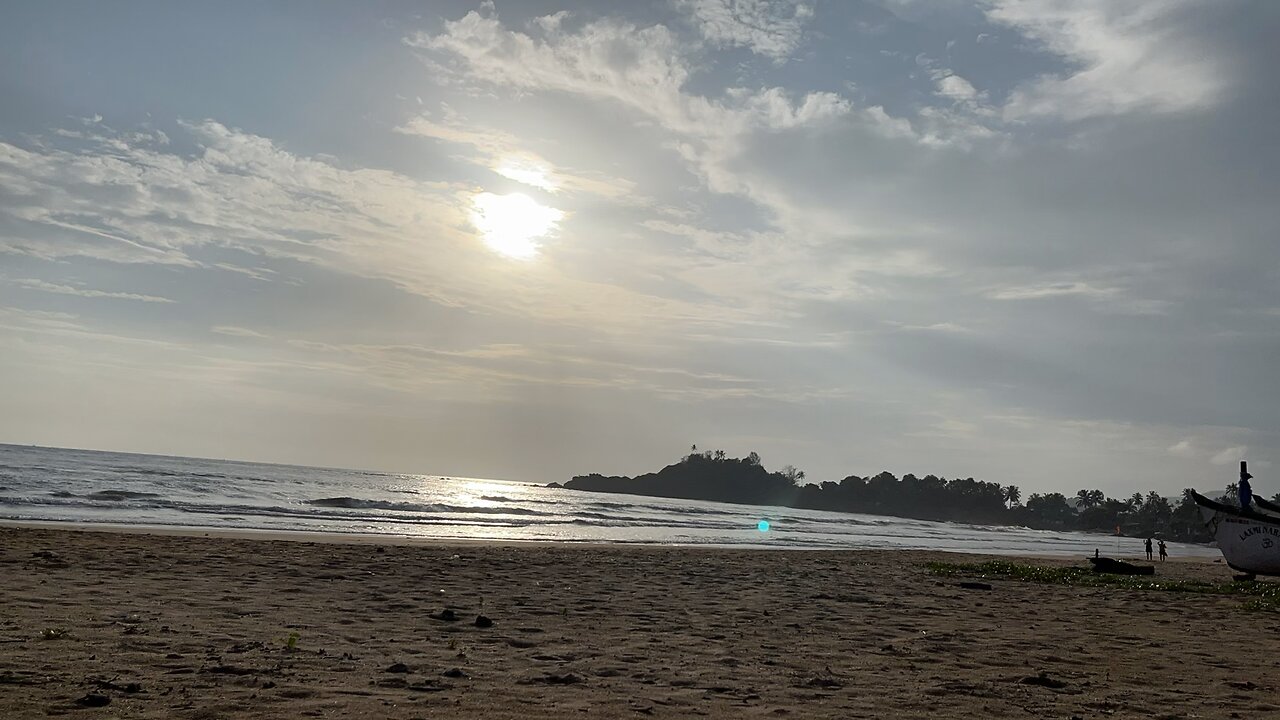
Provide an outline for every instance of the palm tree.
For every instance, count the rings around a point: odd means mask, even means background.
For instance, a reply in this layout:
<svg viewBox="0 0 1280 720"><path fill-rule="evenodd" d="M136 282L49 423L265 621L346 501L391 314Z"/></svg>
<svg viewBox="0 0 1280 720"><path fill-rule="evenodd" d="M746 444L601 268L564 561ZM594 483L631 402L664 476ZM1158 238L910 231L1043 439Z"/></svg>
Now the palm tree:
<svg viewBox="0 0 1280 720"><path fill-rule="evenodd" d="M1080 489L1076 495L1077 501L1077 507L1082 510L1100 506L1106 498L1100 490L1091 490Z"/></svg>
<svg viewBox="0 0 1280 720"><path fill-rule="evenodd" d="M1020 503L1021 495L1021 491L1017 486L1009 485L1004 488L1003 493L1004 499L1010 508Z"/></svg>

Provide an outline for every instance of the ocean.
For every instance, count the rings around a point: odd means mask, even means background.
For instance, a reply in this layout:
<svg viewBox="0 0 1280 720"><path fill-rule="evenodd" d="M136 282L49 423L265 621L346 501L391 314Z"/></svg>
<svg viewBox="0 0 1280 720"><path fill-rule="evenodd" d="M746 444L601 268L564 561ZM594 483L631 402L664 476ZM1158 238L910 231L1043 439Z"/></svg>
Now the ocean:
<svg viewBox="0 0 1280 720"><path fill-rule="evenodd" d="M447 539L657 544L734 547L838 549L865 548L944 550L1012 555L1092 555L1095 549L1111 555L1140 555L1142 541L1094 534L915 520L892 517L576 491L520 482L420 474L405 474L0 444L0 520L363 534ZM1170 542L1170 555L1217 557L1216 548Z"/></svg>

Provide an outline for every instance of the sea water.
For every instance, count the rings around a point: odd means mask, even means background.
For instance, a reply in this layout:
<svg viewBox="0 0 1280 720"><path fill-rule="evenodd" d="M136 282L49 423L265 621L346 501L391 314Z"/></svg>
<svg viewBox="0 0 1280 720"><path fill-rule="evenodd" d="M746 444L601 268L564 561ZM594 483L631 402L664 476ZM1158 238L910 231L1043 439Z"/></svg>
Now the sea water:
<svg viewBox="0 0 1280 720"><path fill-rule="evenodd" d="M405 474L0 444L0 520L21 520L386 535L442 539L624 543L811 549L867 548L922 549L1025 555L1091 555L1096 548L1110 555L1138 555L1143 541L1082 533L914 520L892 517L576 491L523 482L418 474ZM1216 548L1169 543L1172 556L1218 556Z"/></svg>

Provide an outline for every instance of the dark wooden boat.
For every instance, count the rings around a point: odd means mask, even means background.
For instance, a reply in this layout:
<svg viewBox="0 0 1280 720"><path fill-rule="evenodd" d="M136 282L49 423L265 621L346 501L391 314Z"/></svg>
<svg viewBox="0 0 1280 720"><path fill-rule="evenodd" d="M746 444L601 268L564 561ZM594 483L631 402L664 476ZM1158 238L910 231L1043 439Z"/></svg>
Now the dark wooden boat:
<svg viewBox="0 0 1280 720"><path fill-rule="evenodd" d="M1093 565L1093 572L1098 573L1133 575L1154 575L1156 567L1148 565L1139 565L1105 557L1092 556L1088 558Z"/></svg>
<svg viewBox="0 0 1280 720"><path fill-rule="evenodd" d="M1257 506L1258 509L1269 514L1280 516L1280 504L1272 502L1260 497L1253 497L1253 504Z"/></svg>

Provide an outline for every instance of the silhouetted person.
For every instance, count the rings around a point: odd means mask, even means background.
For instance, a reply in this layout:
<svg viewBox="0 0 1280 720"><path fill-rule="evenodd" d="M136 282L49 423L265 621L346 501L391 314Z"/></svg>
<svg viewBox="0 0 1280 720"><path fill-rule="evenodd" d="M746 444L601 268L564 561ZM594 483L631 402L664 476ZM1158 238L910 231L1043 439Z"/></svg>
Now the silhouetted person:
<svg viewBox="0 0 1280 720"><path fill-rule="evenodd" d="M1238 484L1238 496L1241 509L1247 511L1251 509L1252 499L1253 495L1249 479L1253 476L1247 472L1246 463L1241 461L1240 478Z"/></svg>
<svg viewBox="0 0 1280 720"><path fill-rule="evenodd" d="M1162 538L1158 543L1158 548L1160 561L1163 562L1167 559L1168 555L1166 542Z"/></svg>
<svg viewBox="0 0 1280 720"><path fill-rule="evenodd" d="M1146 557L1148 561L1153 560L1153 546L1152 539L1148 538L1145 542L1145 547Z"/></svg>

